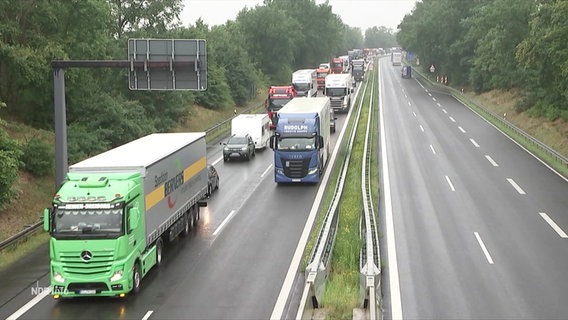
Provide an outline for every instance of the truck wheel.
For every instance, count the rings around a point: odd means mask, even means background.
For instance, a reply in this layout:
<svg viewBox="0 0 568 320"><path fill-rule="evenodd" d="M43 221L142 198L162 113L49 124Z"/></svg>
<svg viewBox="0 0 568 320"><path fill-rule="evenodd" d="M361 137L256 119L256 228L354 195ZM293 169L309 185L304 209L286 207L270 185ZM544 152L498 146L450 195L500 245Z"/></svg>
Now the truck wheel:
<svg viewBox="0 0 568 320"><path fill-rule="evenodd" d="M156 243L156 267L160 267L162 263L163 253L163 242L161 238L158 238L157 242Z"/></svg>
<svg viewBox="0 0 568 320"><path fill-rule="evenodd" d="M213 189L211 185L212 184L208 184L207 197L208 198L210 198L212 193L212 189Z"/></svg>
<svg viewBox="0 0 568 320"><path fill-rule="evenodd" d="M133 273L133 280L132 278L133 283L133 287L132 292L135 294L139 293L140 289L140 282L141 280L139 263L137 261L134 266Z"/></svg>
<svg viewBox="0 0 568 320"><path fill-rule="evenodd" d="M184 219L184 228L180 234L180 237L184 238L188 236L189 235L190 227L190 219L191 219L187 213L182 219Z"/></svg>

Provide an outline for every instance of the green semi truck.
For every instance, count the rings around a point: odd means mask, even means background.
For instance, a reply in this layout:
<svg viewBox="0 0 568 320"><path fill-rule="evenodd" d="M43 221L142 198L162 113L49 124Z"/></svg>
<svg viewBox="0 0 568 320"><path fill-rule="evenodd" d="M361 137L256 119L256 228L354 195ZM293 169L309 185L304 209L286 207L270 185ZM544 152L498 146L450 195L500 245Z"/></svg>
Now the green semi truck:
<svg viewBox="0 0 568 320"><path fill-rule="evenodd" d="M65 180L53 198L52 207L44 210L44 229L50 233L50 255L51 293L55 298L85 296L112 296L123 297L130 293L138 292L141 280L152 267L161 265L165 242L187 236L200 218L199 208L208 205L202 200L206 198L208 182L205 133L161 133L148 135L70 166Z"/></svg>

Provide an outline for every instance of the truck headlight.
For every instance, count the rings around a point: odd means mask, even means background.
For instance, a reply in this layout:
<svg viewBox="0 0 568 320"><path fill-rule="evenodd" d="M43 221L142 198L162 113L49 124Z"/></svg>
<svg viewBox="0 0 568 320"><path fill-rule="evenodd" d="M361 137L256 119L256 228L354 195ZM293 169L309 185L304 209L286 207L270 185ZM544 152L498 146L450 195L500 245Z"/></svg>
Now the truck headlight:
<svg viewBox="0 0 568 320"><path fill-rule="evenodd" d="M229 150L228 147L224 147L223 149L224 151L228 151Z"/></svg>
<svg viewBox="0 0 568 320"><path fill-rule="evenodd" d="M308 174L314 174L318 172L318 168L316 167L317 168L313 168L308 171Z"/></svg>
<svg viewBox="0 0 568 320"><path fill-rule="evenodd" d="M116 271L115 271L113 275L110 279L111 282L117 281L121 279L123 276L123 270L118 270Z"/></svg>
<svg viewBox="0 0 568 320"><path fill-rule="evenodd" d="M53 278L56 282L63 283L65 282L65 280L63 276L59 273L58 272L54 272L53 274Z"/></svg>
<svg viewBox="0 0 568 320"><path fill-rule="evenodd" d="M281 169L276 169L277 174L279 174L283 175L284 173L285 172Z"/></svg>
<svg viewBox="0 0 568 320"><path fill-rule="evenodd" d="M242 147L241 150L243 151L245 151L249 148L247 147Z"/></svg>

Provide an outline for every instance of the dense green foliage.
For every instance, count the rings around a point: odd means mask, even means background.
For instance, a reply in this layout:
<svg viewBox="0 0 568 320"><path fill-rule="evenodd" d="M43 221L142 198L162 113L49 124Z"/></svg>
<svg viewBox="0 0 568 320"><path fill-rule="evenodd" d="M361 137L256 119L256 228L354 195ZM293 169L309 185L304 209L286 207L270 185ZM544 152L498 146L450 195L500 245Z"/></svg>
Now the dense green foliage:
<svg viewBox="0 0 568 320"><path fill-rule="evenodd" d="M51 145L37 138L33 138L26 143L26 144L22 146L22 161L25 170L37 176L42 176L53 173L52 171L54 164L54 152Z"/></svg>
<svg viewBox="0 0 568 320"><path fill-rule="evenodd" d="M412 13L407 15L402 22L396 38L405 50L417 53L424 68L435 65L437 75L448 77L450 84L458 86L469 86L479 93L496 89L508 89L515 88L524 95L517 107L519 111L530 109L530 113L553 120L559 117L568 120L568 46L568 2L561 0L478 0L466 1L444 0L423 0L415 5Z"/></svg>

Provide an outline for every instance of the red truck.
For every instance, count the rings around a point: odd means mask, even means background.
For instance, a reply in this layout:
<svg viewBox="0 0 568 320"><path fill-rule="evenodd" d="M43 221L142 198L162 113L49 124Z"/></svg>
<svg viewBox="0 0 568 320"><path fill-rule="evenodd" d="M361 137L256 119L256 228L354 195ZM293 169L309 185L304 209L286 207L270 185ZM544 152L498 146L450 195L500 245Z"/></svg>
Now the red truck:
<svg viewBox="0 0 568 320"><path fill-rule="evenodd" d="M323 90L325 87L325 77L330 73L330 69L328 68L321 68L321 67L316 70L317 74L317 86L318 90Z"/></svg>
<svg viewBox="0 0 568 320"><path fill-rule="evenodd" d="M273 130L276 126L276 122L272 120L275 119L277 111L281 109L284 105L297 95L295 88L291 85L287 85L283 86L270 86L268 92L268 97L265 102L265 106L267 110L268 115L271 122L269 127Z"/></svg>
<svg viewBox="0 0 568 320"><path fill-rule="evenodd" d="M339 74L343 73L344 69L344 60L341 58L332 58L330 68L330 73L335 74Z"/></svg>

